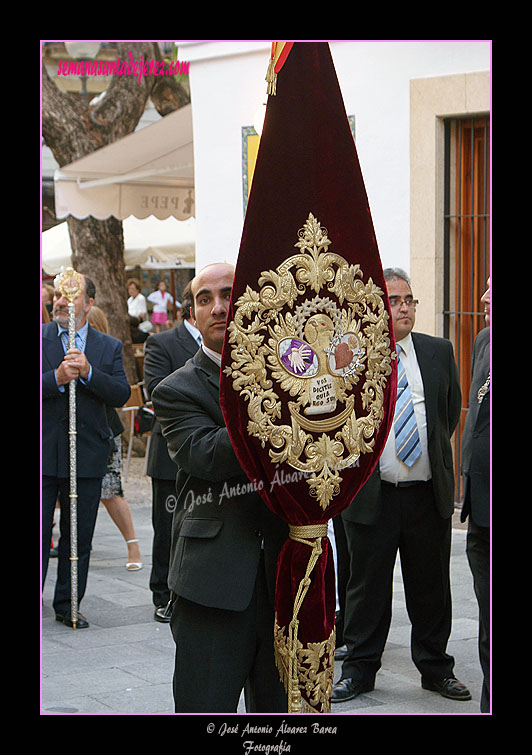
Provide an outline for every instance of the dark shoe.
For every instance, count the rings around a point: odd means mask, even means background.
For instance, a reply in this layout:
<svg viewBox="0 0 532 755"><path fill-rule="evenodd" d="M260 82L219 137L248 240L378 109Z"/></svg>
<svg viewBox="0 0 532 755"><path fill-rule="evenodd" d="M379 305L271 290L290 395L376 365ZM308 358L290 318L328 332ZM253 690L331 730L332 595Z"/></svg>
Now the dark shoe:
<svg viewBox="0 0 532 755"><path fill-rule="evenodd" d="M344 702L355 698L362 693L370 691L374 689L374 685L365 683L361 681L355 681L351 678L339 680L333 687L332 695L331 699L333 703Z"/></svg>
<svg viewBox="0 0 532 755"><path fill-rule="evenodd" d="M57 548L53 547L50 548L49 557L52 558L56 558L58 557L58 553Z"/></svg>
<svg viewBox="0 0 532 755"><path fill-rule="evenodd" d="M454 700L462 700L464 701L471 700L471 693L465 686L454 677L449 677L442 680L429 682L422 679L422 688L426 690L439 692L438 693L446 698Z"/></svg>
<svg viewBox="0 0 532 755"><path fill-rule="evenodd" d="M347 647L345 644L335 649L334 659L339 661L343 661L347 655Z"/></svg>
<svg viewBox="0 0 532 755"><path fill-rule="evenodd" d="M56 614L56 621L62 622L66 626L74 628L70 614L66 615ZM77 617L76 628L79 629L88 628L89 624L85 617L80 613L78 611Z"/></svg>
<svg viewBox="0 0 532 755"><path fill-rule="evenodd" d="M168 606L160 606L156 608L154 614L154 619L159 622L164 623L169 623L171 618L171 612L168 612Z"/></svg>

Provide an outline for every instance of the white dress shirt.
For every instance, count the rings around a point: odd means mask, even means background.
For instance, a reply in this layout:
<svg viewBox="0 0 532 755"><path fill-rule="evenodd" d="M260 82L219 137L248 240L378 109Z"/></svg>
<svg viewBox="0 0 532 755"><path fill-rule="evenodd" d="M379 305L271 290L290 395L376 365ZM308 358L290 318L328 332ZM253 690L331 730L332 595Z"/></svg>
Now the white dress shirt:
<svg viewBox="0 0 532 755"><path fill-rule="evenodd" d="M222 355L214 351L209 348L203 343L202 343L201 347L205 354L212 360L221 368L221 361Z"/></svg>
<svg viewBox="0 0 532 755"><path fill-rule="evenodd" d="M186 330L191 334L195 341L197 341L198 345L202 346L202 337L200 331L193 325L189 321L185 319L183 322Z"/></svg>
<svg viewBox="0 0 532 755"><path fill-rule="evenodd" d="M419 434L422 452L420 456L410 468L398 459L396 453L394 427L391 427L385 447L379 461L381 479L387 482L395 484L401 482L426 481L432 478L428 450L426 412L423 382L416 356L411 334L409 334L405 338L397 342L401 347L403 351L401 358L409 385Z"/></svg>

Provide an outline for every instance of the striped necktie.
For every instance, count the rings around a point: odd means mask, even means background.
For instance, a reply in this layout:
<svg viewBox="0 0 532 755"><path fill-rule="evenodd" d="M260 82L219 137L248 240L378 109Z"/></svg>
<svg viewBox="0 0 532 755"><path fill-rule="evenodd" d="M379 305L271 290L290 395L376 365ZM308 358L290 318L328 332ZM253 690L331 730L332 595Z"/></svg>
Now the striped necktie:
<svg viewBox="0 0 532 755"><path fill-rule="evenodd" d="M86 340L86 335L83 340L81 336L77 331L75 337L75 345L80 351L84 352ZM69 347L69 336L68 331L64 330L60 334L61 340L65 354L66 354Z"/></svg>
<svg viewBox="0 0 532 755"><path fill-rule="evenodd" d="M394 419L394 428L396 440L396 453L398 458L410 468L421 455L420 442L409 385L401 358L402 347L397 344L398 360L397 397Z"/></svg>

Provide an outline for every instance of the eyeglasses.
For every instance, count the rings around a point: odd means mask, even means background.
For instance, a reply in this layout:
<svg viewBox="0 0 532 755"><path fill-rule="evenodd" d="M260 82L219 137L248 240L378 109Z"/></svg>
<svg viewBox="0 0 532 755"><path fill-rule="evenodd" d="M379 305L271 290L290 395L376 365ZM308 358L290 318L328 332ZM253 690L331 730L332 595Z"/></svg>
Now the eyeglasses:
<svg viewBox="0 0 532 755"><path fill-rule="evenodd" d="M419 299L414 299L410 296L404 298L396 296L391 296L393 297L389 297L389 302L392 309L400 307L403 303L409 308L416 307L419 302Z"/></svg>

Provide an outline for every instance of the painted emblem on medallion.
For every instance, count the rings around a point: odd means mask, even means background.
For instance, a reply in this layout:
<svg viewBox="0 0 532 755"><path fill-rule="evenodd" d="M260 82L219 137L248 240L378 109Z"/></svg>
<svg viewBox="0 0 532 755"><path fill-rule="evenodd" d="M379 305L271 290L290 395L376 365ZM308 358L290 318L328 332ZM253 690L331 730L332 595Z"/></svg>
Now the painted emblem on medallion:
<svg viewBox="0 0 532 755"><path fill-rule="evenodd" d="M339 472L354 463L361 454L372 452L376 432L384 416L384 390L391 371L391 354L388 319L381 290L370 278L365 284L359 264L351 265L340 255L329 251L330 241L318 220L310 213L295 245L301 251L289 257L274 270L263 271L258 280L258 291L247 286L245 293L236 301L234 318L228 328L232 362L224 371L233 379L233 386L248 402L248 433L268 447L272 463L285 463L306 474L310 491L324 510L339 491L342 479ZM288 410L290 425L283 417L283 401ZM361 417L355 416L355 395L360 398L357 404ZM280 398L280 390L294 400Z"/></svg>
<svg viewBox="0 0 532 755"><path fill-rule="evenodd" d="M355 372L361 363L363 356L363 350L357 337L354 333L340 334L339 332L331 342L331 346L328 352L329 358L328 364L329 370L332 374L344 376Z"/></svg>
<svg viewBox="0 0 532 755"><path fill-rule="evenodd" d="M286 338L278 342L278 352L282 363L291 374L301 377L312 377L318 370L318 360L317 356L310 346L300 339Z"/></svg>

